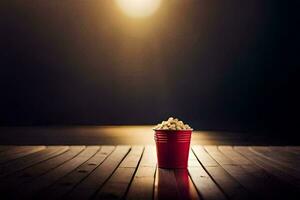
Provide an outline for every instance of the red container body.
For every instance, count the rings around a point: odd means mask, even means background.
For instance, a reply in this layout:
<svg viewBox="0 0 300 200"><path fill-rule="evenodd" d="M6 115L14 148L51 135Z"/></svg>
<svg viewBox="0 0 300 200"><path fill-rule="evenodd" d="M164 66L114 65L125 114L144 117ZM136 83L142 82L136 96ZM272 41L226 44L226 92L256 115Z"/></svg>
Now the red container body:
<svg viewBox="0 0 300 200"><path fill-rule="evenodd" d="M192 130L155 130L155 134L154 137L156 144L157 155L158 165L159 168L187 168L189 153Z"/></svg>

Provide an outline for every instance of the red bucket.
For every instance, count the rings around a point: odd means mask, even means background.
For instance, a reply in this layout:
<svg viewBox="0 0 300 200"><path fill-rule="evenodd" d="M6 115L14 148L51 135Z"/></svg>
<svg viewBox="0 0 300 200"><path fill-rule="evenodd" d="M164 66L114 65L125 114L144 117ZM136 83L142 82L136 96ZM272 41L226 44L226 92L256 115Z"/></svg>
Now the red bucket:
<svg viewBox="0 0 300 200"><path fill-rule="evenodd" d="M161 168L187 168L188 158L189 154L190 144L192 130L155 130L155 134L154 137L156 144L157 153L158 167Z"/></svg>

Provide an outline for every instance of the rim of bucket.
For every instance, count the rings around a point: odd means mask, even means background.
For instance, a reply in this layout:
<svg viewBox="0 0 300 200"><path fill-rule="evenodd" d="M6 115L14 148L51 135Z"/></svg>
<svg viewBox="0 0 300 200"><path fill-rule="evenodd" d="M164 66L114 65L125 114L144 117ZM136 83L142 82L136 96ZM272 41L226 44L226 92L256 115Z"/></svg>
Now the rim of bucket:
<svg viewBox="0 0 300 200"><path fill-rule="evenodd" d="M156 135L155 133L154 137L157 138L163 138L161 139L166 138L175 138L182 139L189 138L192 136L189 134L184 134L178 135L180 134L176 134L170 135L172 134L165 135L167 134L161 135Z"/></svg>
<svg viewBox="0 0 300 200"><path fill-rule="evenodd" d="M173 132L189 132L195 130L193 129L179 130L175 130L165 129L167 130L155 129L154 128L151 130L158 131L163 131L170 132L168 131Z"/></svg>

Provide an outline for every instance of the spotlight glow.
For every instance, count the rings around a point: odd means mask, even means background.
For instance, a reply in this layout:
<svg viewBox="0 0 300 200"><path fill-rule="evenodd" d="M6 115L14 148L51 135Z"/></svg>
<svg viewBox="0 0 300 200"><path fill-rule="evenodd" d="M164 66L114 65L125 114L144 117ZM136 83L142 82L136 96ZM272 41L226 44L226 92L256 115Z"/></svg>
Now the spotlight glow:
<svg viewBox="0 0 300 200"><path fill-rule="evenodd" d="M121 10L128 16L134 18L142 18L150 16L154 14L160 6L161 2L161 0L115 0L115 1Z"/></svg>

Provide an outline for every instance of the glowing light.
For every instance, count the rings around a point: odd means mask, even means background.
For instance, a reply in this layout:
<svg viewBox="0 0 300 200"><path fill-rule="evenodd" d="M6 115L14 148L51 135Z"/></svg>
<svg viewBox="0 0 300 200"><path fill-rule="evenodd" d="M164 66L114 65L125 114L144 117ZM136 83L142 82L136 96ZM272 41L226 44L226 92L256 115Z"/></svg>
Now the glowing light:
<svg viewBox="0 0 300 200"><path fill-rule="evenodd" d="M160 6L161 2L161 0L115 0L117 4L124 13L130 17L137 18L142 18L150 16L154 14Z"/></svg>

